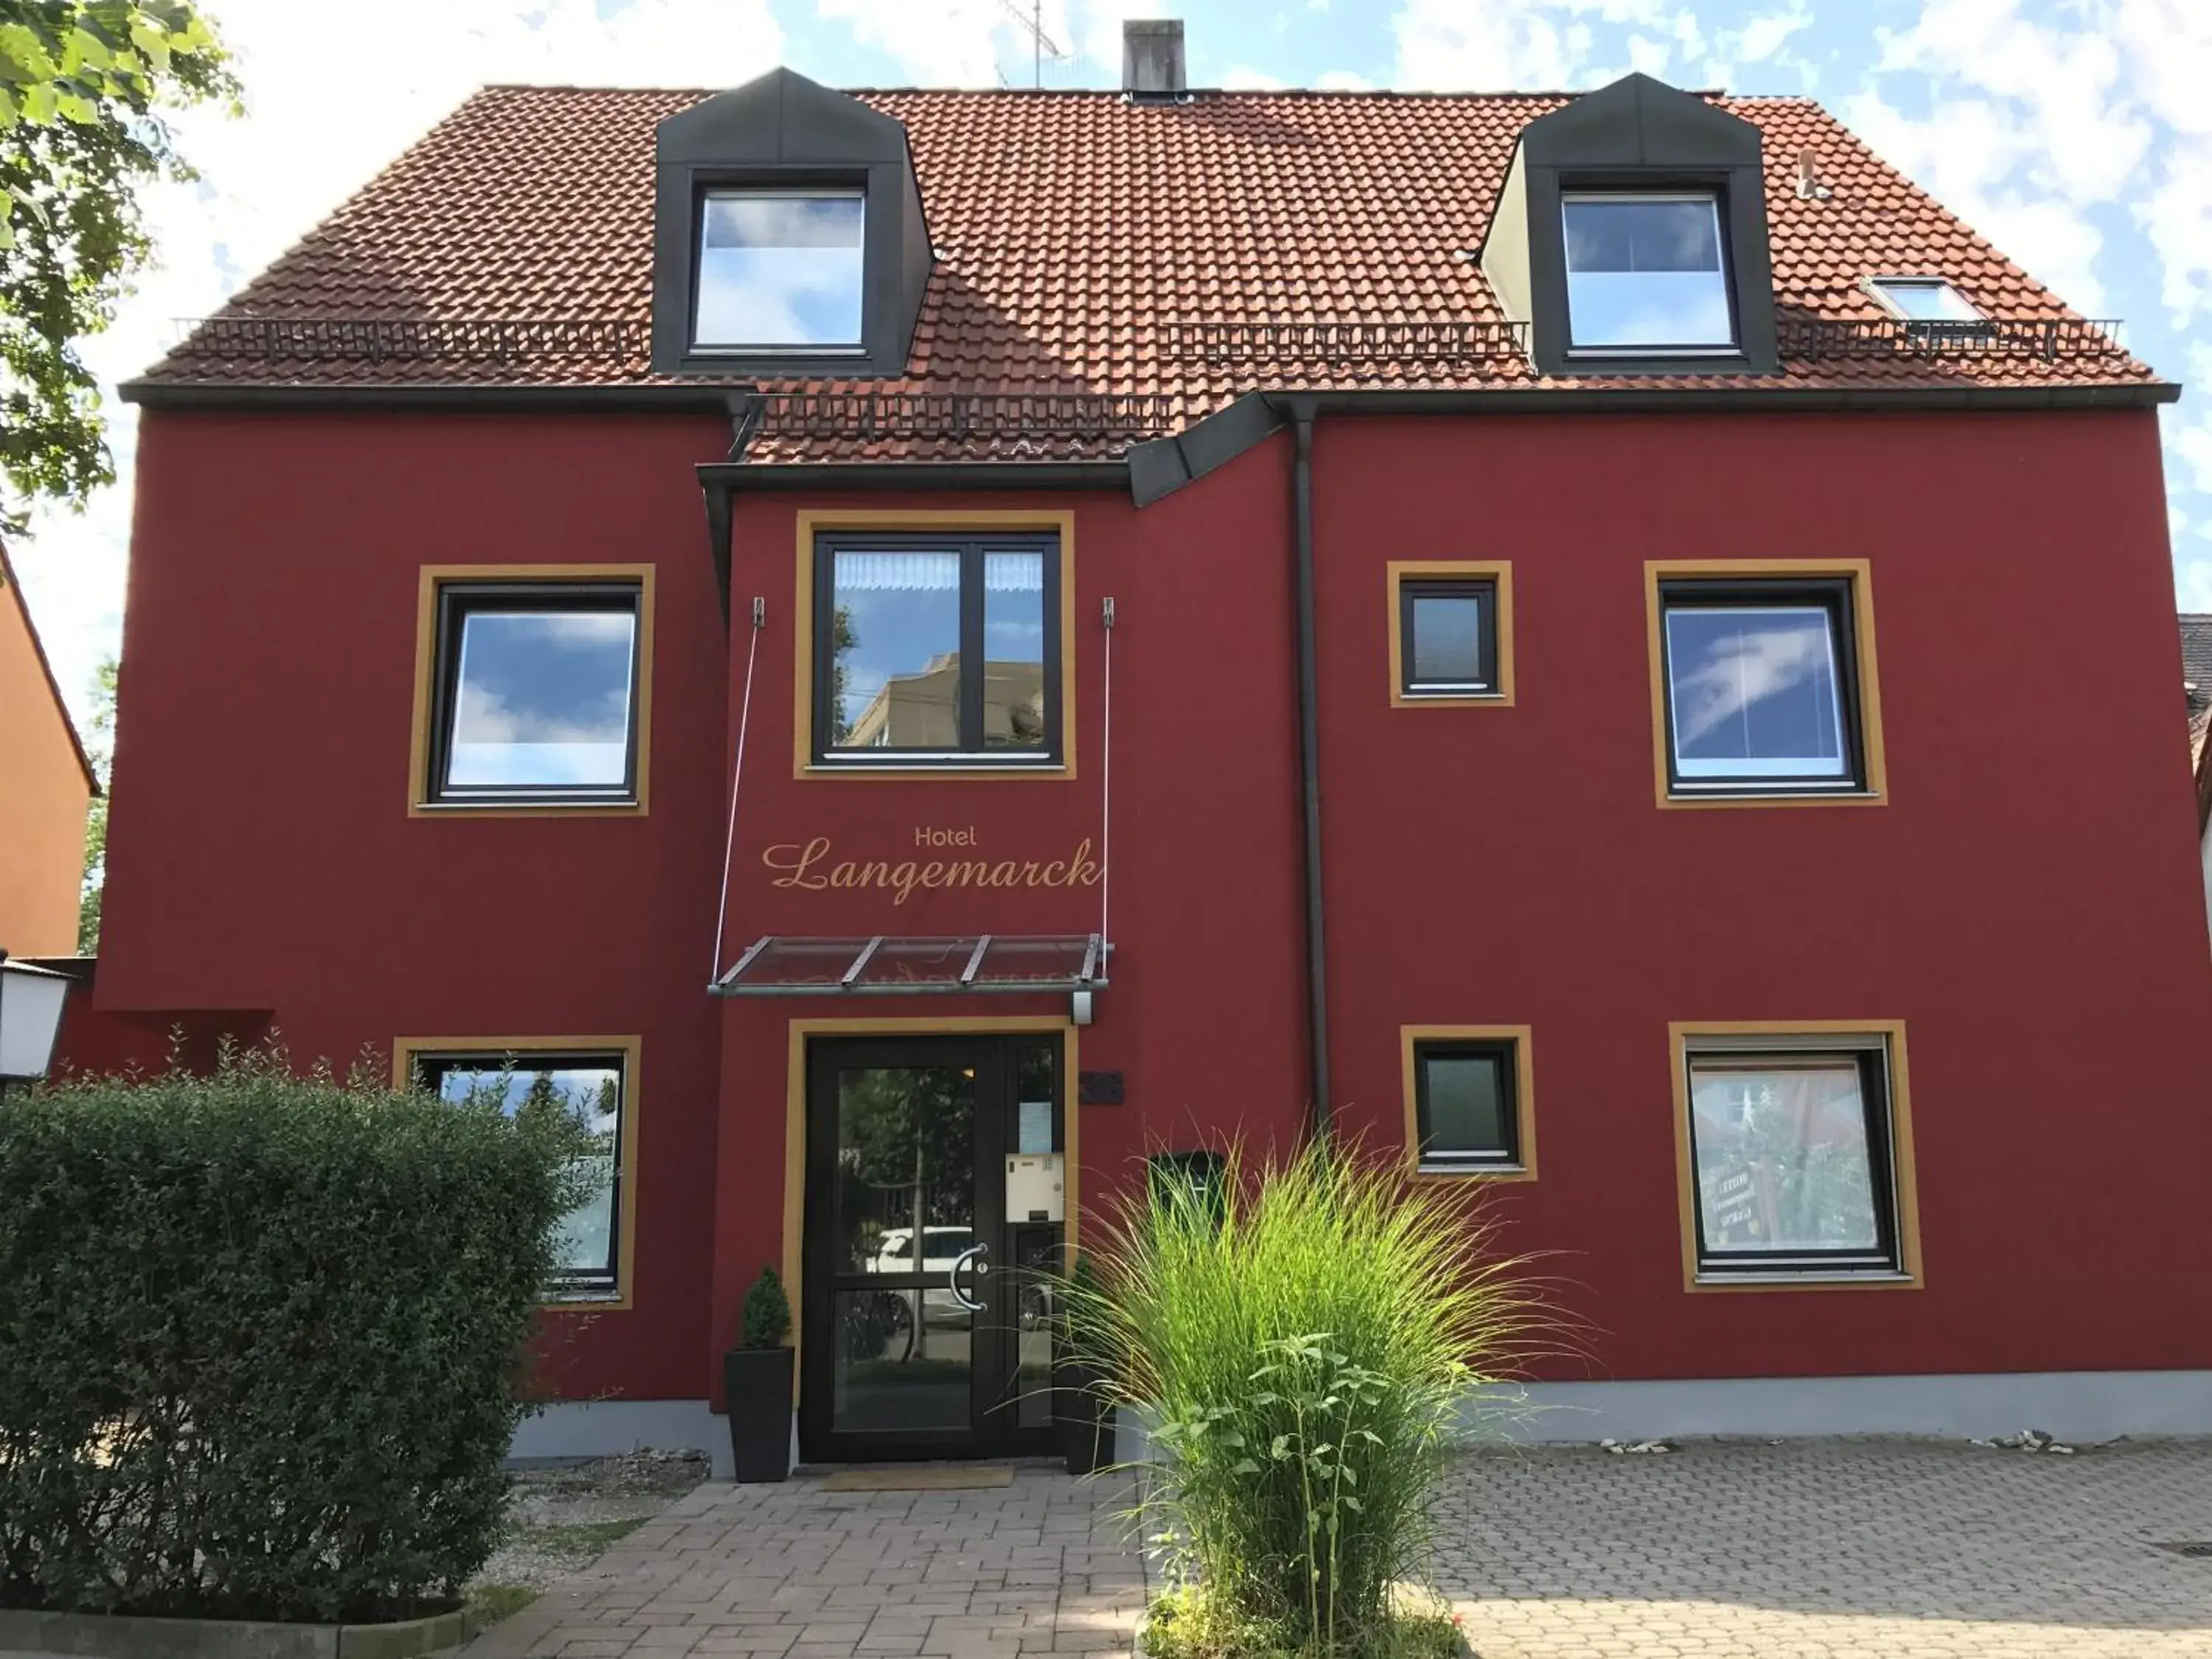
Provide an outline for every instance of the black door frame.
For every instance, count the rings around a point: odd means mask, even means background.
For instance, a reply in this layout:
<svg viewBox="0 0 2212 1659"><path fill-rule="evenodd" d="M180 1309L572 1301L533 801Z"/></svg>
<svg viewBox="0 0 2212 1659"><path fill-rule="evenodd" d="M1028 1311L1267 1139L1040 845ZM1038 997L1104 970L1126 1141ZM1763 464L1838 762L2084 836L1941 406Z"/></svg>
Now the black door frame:
<svg viewBox="0 0 2212 1659"><path fill-rule="evenodd" d="M1044 1046L1055 1051L1055 1144L1064 1146L1068 1095L1064 1037L1058 1032L988 1032L809 1037L805 1052L799 1436L803 1462L830 1462L1000 1456L1056 1451L1056 1435L1050 1424L1023 1425L1016 1401L1023 1276L1017 1273L1017 1237L1004 1212L1006 1158L1014 1144L1016 1047ZM841 1432L833 1425L839 1291L909 1291L919 1312L925 1291L936 1286L924 1267L927 1249L916 1249L916 1271L908 1274L861 1274L839 1268L831 1228L838 1126L836 1077L840 1071L864 1067L939 1067L949 1065L975 1070L975 1238L988 1244L988 1273L963 1274L965 1293L985 1305L970 1326L970 1420L963 1429Z"/></svg>

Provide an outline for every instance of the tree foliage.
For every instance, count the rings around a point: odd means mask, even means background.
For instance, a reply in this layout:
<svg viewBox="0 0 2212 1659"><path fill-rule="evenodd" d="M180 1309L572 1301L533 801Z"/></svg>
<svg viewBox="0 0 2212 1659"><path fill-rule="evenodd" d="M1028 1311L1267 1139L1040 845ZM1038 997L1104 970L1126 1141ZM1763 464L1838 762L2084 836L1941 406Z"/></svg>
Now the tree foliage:
<svg viewBox="0 0 2212 1659"><path fill-rule="evenodd" d="M112 656L100 662L95 676L94 714L87 737L88 755L102 790L88 803L77 948L79 955L95 955L98 950L104 892L106 850L112 769L112 762L115 704L118 662Z"/></svg>
<svg viewBox="0 0 2212 1659"><path fill-rule="evenodd" d="M113 477L95 379L80 356L82 340L105 329L151 252L137 195L145 183L194 176L175 147L164 112L211 100L235 100L237 88L211 26L188 0L0 0L0 480L15 498L46 497L77 502ZM0 502L0 529L21 527L21 500Z"/></svg>

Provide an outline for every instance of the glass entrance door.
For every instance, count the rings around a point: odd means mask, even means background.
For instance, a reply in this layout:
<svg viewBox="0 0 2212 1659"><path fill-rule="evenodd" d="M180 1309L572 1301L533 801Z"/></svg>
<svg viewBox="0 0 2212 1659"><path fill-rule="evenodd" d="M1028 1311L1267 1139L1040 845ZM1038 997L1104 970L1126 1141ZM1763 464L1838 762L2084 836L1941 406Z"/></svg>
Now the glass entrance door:
<svg viewBox="0 0 2212 1659"><path fill-rule="evenodd" d="M995 1455L1049 1439L1048 1364L1038 1365L1038 1228L1006 1212L1008 1159L1021 1135L1019 1095L1039 1095L1036 1040L1017 1050L1000 1038L818 1042L810 1052L801 1434L804 1456L826 1462ZM1039 1108L1030 1103L1031 1139Z"/></svg>

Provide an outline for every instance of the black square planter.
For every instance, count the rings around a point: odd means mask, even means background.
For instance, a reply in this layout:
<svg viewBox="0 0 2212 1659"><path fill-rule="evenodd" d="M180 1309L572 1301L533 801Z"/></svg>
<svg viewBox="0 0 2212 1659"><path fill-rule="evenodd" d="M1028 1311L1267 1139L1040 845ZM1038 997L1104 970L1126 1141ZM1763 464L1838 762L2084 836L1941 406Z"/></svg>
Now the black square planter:
<svg viewBox="0 0 2212 1659"><path fill-rule="evenodd" d="M736 1480L744 1483L781 1482L789 1475L794 1352L788 1347L726 1351L724 1364L726 1406L731 1435Z"/></svg>

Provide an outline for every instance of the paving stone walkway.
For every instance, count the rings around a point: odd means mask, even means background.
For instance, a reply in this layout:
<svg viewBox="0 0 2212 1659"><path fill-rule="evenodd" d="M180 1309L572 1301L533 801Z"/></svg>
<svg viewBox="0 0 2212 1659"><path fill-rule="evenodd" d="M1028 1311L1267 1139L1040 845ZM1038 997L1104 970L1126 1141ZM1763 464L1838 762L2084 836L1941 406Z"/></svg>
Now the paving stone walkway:
<svg viewBox="0 0 2212 1659"><path fill-rule="evenodd" d="M1457 1466L1443 1498L1437 1580L1461 1615L1477 1659L2212 1659L2212 1560L2166 1553L2158 1544L2212 1540L2212 1442L2124 1443L2069 1457L1977 1449L1956 1443L1881 1440L1688 1443L1673 1455L1616 1456L1592 1448L1480 1453ZM704 1486L468 1650L467 1659L728 1653L771 1659L1009 1659L1042 1652L1126 1656L1144 1596L1142 1566L1117 1519L1127 1490L1026 1468L1001 1491L830 1494L809 1480L775 1487Z"/></svg>
<svg viewBox="0 0 2212 1659"><path fill-rule="evenodd" d="M1128 1503L1127 1486L1106 1480L1079 1482L1054 1469L1018 1468L1009 1487L964 1492L830 1493L811 1478L774 1486L706 1485L626 1538L588 1569L471 1644L465 1659L556 1655L569 1659L702 1654L754 1656L754 1659L1002 1659L1054 1651L1127 1659L1145 1595L1142 1564L1115 1516Z"/></svg>

